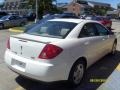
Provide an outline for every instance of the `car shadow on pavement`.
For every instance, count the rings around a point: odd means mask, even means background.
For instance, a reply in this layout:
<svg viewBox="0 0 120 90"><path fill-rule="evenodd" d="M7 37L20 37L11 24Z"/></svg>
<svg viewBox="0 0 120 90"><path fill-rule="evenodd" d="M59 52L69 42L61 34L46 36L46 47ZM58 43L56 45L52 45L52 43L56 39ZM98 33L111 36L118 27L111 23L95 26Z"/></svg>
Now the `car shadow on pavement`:
<svg viewBox="0 0 120 90"><path fill-rule="evenodd" d="M66 81L60 81L47 83L47 82L36 81L25 78L21 77L23 76L19 76L16 78L16 82L22 87L26 90L96 90L109 76L114 70L116 68L120 61L120 51L117 51L115 55L113 56L111 55L107 55L100 60L94 64L89 68L88 69L85 74L83 79L81 83L78 87L74 88L73 88L66 83Z"/></svg>

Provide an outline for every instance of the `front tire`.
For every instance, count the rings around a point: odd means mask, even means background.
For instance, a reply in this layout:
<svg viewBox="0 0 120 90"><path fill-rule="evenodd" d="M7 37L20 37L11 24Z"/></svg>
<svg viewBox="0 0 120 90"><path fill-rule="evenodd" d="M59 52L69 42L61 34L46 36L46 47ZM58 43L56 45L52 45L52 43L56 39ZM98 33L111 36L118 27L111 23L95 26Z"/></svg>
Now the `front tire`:
<svg viewBox="0 0 120 90"><path fill-rule="evenodd" d="M78 86L80 84L85 72L85 63L82 61L77 61L73 66L71 70L69 75L68 82L73 86Z"/></svg>
<svg viewBox="0 0 120 90"><path fill-rule="evenodd" d="M117 42L115 41L112 48L111 54L114 55L115 55L116 52Z"/></svg>
<svg viewBox="0 0 120 90"><path fill-rule="evenodd" d="M21 25L19 26L24 26L25 24L25 22L23 22L19 24Z"/></svg>

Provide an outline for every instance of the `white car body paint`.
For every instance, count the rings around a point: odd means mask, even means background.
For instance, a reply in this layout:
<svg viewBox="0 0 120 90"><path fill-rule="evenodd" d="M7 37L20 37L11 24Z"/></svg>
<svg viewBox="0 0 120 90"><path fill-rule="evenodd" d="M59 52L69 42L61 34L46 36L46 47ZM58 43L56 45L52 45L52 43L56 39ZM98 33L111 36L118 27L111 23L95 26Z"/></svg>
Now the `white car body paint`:
<svg viewBox="0 0 120 90"><path fill-rule="evenodd" d="M87 67L91 66L94 63L101 58L107 54L112 50L112 46L114 42L115 38L115 36L114 35L100 36L82 38L78 38L78 36L84 24L93 22L94 23L99 23L94 21L89 20L69 19L55 19L49 21L60 21L78 23L78 25L69 33L65 39L53 38L47 37L37 36L26 34L15 35L10 37L10 50L8 49L6 49L5 56L5 61L9 68L18 73L19 74L23 75L30 78L43 81L48 81L46 82L52 81L63 80L67 80L71 69L74 63L81 57L85 57L87 61ZM48 44L49 43L60 47L64 50L58 56L50 60L44 59L39 59L38 57L41 51L42 51L46 44ZM107 38L107 40L103 40L106 38ZM22 39L22 43L21 41ZM22 49L22 53L21 51Z"/></svg>

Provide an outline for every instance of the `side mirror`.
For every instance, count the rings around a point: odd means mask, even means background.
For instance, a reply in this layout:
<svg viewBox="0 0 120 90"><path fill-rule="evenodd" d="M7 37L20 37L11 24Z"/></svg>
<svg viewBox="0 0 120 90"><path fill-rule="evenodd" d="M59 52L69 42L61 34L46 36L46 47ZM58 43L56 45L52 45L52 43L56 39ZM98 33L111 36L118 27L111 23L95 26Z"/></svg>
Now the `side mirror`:
<svg viewBox="0 0 120 90"><path fill-rule="evenodd" d="M107 27L106 28L111 31L115 29L108 27Z"/></svg>
<svg viewBox="0 0 120 90"><path fill-rule="evenodd" d="M110 29L108 32L109 35L114 35L114 31L113 33Z"/></svg>

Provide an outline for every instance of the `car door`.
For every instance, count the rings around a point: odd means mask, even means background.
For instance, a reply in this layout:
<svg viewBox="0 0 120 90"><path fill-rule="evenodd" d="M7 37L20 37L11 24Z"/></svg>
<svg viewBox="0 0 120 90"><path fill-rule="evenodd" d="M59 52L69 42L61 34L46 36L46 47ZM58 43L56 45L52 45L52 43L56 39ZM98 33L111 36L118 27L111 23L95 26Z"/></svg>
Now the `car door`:
<svg viewBox="0 0 120 90"><path fill-rule="evenodd" d="M80 48L81 50L81 46L84 46L82 48L84 48L83 51L84 49L84 53L88 60L87 63L88 61L88 66L92 64L97 60L102 57L101 52L102 48L101 50L102 44L102 43L101 39L98 35L96 28L94 25L94 23L89 23L85 24L81 30L81 31L78 38L79 40L80 47L79 50ZM82 45L81 44L82 42Z"/></svg>
<svg viewBox="0 0 120 90"><path fill-rule="evenodd" d="M22 22L22 18L20 18L20 17L16 15L15 18L15 26L20 26L21 22Z"/></svg>
<svg viewBox="0 0 120 90"><path fill-rule="evenodd" d="M95 23L96 29L97 27L97 32L98 32L100 39L101 37L102 43L102 47L103 51L102 49L103 54L106 54L111 51L112 46L114 41L114 39L113 35L111 35L109 30L108 30L103 26L101 24Z"/></svg>
<svg viewBox="0 0 120 90"><path fill-rule="evenodd" d="M9 15L6 20L3 21L4 27L9 27L10 25Z"/></svg>
<svg viewBox="0 0 120 90"><path fill-rule="evenodd" d="M11 27L15 26L16 20L14 16L10 16L12 17L9 17L9 27Z"/></svg>

